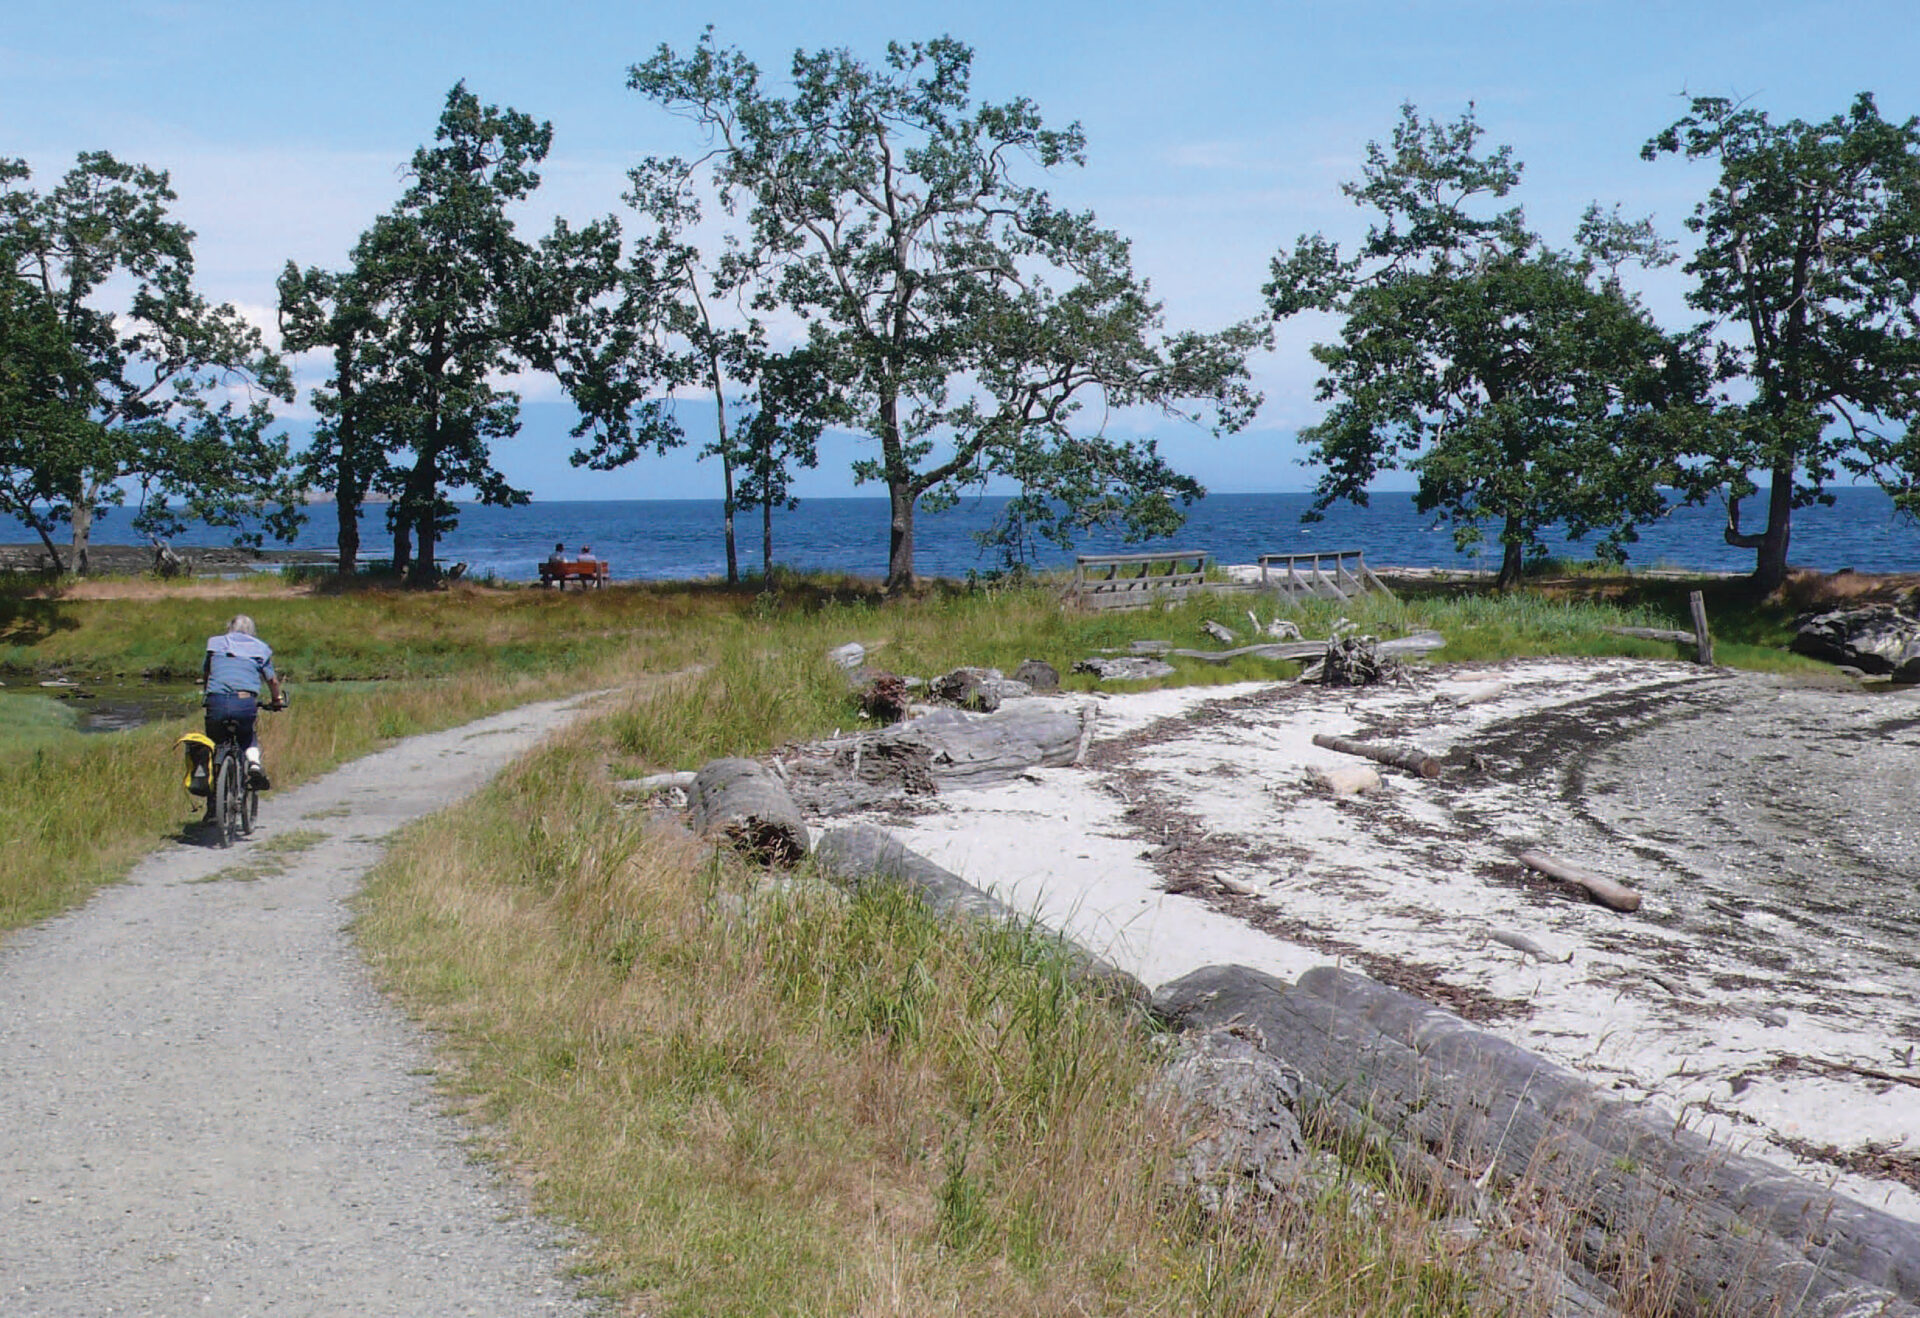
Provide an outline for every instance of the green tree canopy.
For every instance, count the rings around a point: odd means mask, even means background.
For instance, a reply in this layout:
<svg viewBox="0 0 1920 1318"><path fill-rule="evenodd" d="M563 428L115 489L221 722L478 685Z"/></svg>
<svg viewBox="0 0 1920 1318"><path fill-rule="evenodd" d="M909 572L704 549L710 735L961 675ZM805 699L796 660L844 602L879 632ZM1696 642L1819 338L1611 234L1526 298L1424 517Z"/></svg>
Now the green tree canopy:
<svg viewBox="0 0 1920 1318"><path fill-rule="evenodd" d="M607 471L686 442L670 392L678 386L699 385L711 390L716 436L700 453L721 461L727 580L739 581L735 516L741 506L762 506L763 568L771 572L771 509L790 505L791 468L815 465L818 437L830 417L840 415L840 397L805 347L776 351L753 307L766 290L767 256L735 232L724 235L717 258L704 255L691 237L703 220L702 194L707 162L652 156L630 171L626 201L647 226L634 236L621 275L621 298L606 314L606 324L576 337L561 370L583 414L575 433L589 441L573 454L573 463Z"/></svg>
<svg viewBox="0 0 1920 1318"><path fill-rule="evenodd" d="M291 399L291 380L279 359L231 305L211 306L195 288L191 232L167 215L175 196L165 173L89 151L49 192L34 192L25 163L0 160L0 506L36 530L60 567L84 573L95 515L137 494L136 530L173 535L191 520L235 528L237 542L259 544L262 527L287 539L301 516L284 437L268 435L272 398ZM63 522L70 530L70 555L62 559L52 535Z"/></svg>
<svg viewBox="0 0 1920 1318"><path fill-rule="evenodd" d="M1661 487L1689 477L1678 458L1695 439L1707 377L1698 344L1664 335L1617 276L1621 263L1667 260L1650 227L1590 208L1575 253L1552 250L1526 227L1522 210L1498 205L1517 185L1521 169L1507 146L1483 152L1472 108L1451 124L1423 120L1407 105L1388 145L1369 143L1363 177L1342 190L1375 217L1365 240L1350 258L1320 235L1300 238L1291 254L1275 258L1265 293L1276 320L1312 308L1344 315L1340 339L1312 350L1324 369L1318 396L1332 405L1324 420L1302 432L1314 462L1324 465L1315 512L1339 498L1366 505L1370 484L1381 471L1403 467L1417 476L1416 507L1445 517L1462 549L1481 542L1491 522L1501 548L1500 583L1512 583L1530 553L1545 552L1541 532L1562 523L1574 538L1597 532L1601 557L1621 558L1637 527L1667 508Z"/></svg>
<svg viewBox="0 0 1920 1318"><path fill-rule="evenodd" d="M554 371L570 340L589 341L605 319L599 303L615 286L619 255L619 228L610 218L575 229L561 219L537 245L520 238L509 209L536 191L553 129L522 113L483 104L462 82L449 92L433 143L416 151L409 166L410 184L395 207L360 235L345 273L288 268L280 282L282 323L300 346L332 349L331 379L314 397L322 419L306 461L310 476L326 479L342 500L342 567L358 547L345 522L370 490L387 494L394 567L417 585L434 579L436 540L458 522L453 492L468 489L485 505L525 504L530 495L510 484L492 461L492 445L519 433L519 397L495 381L518 370Z"/></svg>
<svg viewBox="0 0 1920 1318"><path fill-rule="evenodd" d="M1881 117L1872 95L1862 93L1847 112L1820 123L1773 123L1764 112L1724 98L1695 98L1688 114L1647 142L1641 154L1650 161L1667 152L1716 164L1721 175L1687 223L1701 244L1684 269L1696 279L1688 302L1707 316L1702 328L1725 344L1724 376L1744 383L1743 399L1728 408L1727 438L1716 456L1730 491L1727 542L1756 550L1755 586L1772 590L1785 576L1793 510L1830 499L1825 489L1843 467L1876 474L1898 496L1912 491L1914 451L1905 434L1920 392L1920 119L1894 124ZM1766 526L1756 533L1741 530L1739 497L1754 492L1753 471L1769 476Z"/></svg>
<svg viewBox="0 0 1920 1318"><path fill-rule="evenodd" d="M720 203L752 228L746 245L773 263L761 310L782 309L805 321L816 358L838 371L853 427L871 439L879 452L855 465L856 479L884 482L890 498L889 588L904 589L914 581L914 516L998 475L1019 481L1047 533L1066 542L1077 524L1118 515L1135 531L1164 531L1179 523L1174 504L1200 491L1161 460L1152 440L1113 439L1100 421L1112 410L1146 406L1228 431L1244 425L1259 400L1247 385L1246 356L1267 338L1264 328L1244 324L1216 334L1162 334L1161 308L1132 270L1127 243L1086 214L1065 211L1018 175L1024 163L1047 169L1083 160L1080 128L1048 129L1031 101L973 104L970 48L950 38L890 47L883 63L871 67L842 49L794 55L791 95L770 93L744 55L716 47L710 33L684 58L666 47L631 72L630 85L667 108L688 115L712 137Z"/></svg>

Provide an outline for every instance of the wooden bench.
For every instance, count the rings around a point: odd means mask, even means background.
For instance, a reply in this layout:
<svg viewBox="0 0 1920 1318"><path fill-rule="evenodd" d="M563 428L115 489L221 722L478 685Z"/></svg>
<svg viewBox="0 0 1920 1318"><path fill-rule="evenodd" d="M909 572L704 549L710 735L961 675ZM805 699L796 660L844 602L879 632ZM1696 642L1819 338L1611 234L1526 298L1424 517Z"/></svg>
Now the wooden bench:
<svg viewBox="0 0 1920 1318"><path fill-rule="evenodd" d="M1264 554L1259 556L1260 588L1291 598L1318 597L1346 600L1358 595L1378 591L1393 600L1392 592L1365 563L1363 550L1285 554Z"/></svg>
<svg viewBox="0 0 1920 1318"><path fill-rule="evenodd" d="M542 586L557 586L564 589L569 582L577 582L584 588L605 586L610 579L610 564L605 560L598 559L587 561L568 559L549 559L542 562L539 569Z"/></svg>
<svg viewBox="0 0 1920 1318"><path fill-rule="evenodd" d="M1207 585L1205 574L1211 555L1206 551L1182 551L1167 553L1076 556L1072 595L1083 607L1099 610L1136 608L1182 599Z"/></svg>

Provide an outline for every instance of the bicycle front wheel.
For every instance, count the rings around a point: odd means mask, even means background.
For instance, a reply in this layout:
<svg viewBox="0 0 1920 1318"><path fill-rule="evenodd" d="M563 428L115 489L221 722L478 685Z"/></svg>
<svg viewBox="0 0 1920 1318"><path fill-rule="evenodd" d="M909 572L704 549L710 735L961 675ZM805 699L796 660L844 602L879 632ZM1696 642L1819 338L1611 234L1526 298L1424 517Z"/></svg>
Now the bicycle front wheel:
<svg viewBox="0 0 1920 1318"><path fill-rule="evenodd" d="M243 781L240 799L239 827L241 832L248 835L252 833L258 810L258 792L250 783Z"/></svg>

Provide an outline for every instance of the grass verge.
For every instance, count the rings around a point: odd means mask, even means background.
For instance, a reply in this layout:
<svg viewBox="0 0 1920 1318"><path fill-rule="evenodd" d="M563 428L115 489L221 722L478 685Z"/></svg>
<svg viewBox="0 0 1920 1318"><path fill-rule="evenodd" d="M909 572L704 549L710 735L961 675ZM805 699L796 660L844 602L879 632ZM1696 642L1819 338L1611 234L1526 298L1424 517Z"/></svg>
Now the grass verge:
<svg viewBox="0 0 1920 1318"><path fill-rule="evenodd" d="M620 713L537 752L470 804L414 828L376 873L361 899L358 932L384 982L433 1028L451 1053L446 1085L481 1118L544 1207L584 1229L595 1284L629 1312L656 1314L1155 1313L1462 1316L1498 1308L1420 1208L1338 1175L1288 1213L1259 1220L1211 1221L1188 1208L1168 1179L1184 1131L1178 1114L1144 1096L1163 1047L1138 1016L1076 989L1051 946L1025 931L942 922L898 889L849 898L803 876L771 884L611 801L603 766L619 753Z"/></svg>

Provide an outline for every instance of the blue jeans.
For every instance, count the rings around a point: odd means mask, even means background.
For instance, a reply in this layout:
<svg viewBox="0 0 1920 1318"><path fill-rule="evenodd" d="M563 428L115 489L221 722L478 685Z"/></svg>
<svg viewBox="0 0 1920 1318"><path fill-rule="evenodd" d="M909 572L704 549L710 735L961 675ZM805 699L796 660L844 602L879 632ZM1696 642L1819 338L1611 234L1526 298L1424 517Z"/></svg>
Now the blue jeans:
<svg viewBox="0 0 1920 1318"><path fill-rule="evenodd" d="M222 724L228 720L235 721L235 743L241 751L254 746L258 705L257 696L252 694L211 693L206 697L205 714L205 731L207 736L218 744L223 734Z"/></svg>

